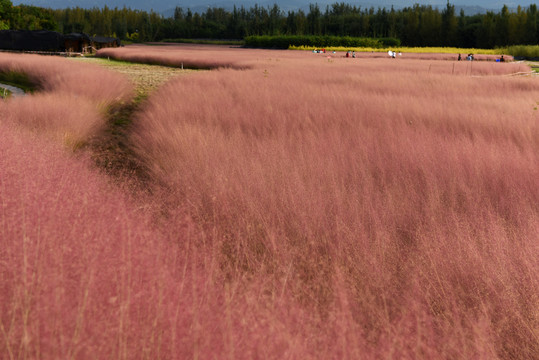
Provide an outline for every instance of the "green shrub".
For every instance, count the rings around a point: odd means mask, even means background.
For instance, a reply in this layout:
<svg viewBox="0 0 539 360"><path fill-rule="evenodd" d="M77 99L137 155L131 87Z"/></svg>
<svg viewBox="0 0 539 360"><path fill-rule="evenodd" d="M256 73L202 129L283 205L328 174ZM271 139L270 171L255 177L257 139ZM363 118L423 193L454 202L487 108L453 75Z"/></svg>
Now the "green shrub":
<svg viewBox="0 0 539 360"><path fill-rule="evenodd" d="M515 45L507 48L507 53L511 55L516 58L524 58L526 59L539 58L539 45Z"/></svg>
<svg viewBox="0 0 539 360"><path fill-rule="evenodd" d="M163 39L162 42L171 43L176 43L199 44L222 45L242 45L244 44L243 40L239 40L217 39L192 39L180 38L176 38L174 39Z"/></svg>
<svg viewBox="0 0 539 360"><path fill-rule="evenodd" d="M384 37L386 38L381 38L377 39L383 44L383 47L399 47L401 46L401 42L400 39L388 37Z"/></svg>
<svg viewBox="0 0 539 360"><path fill-rule="evenodd" d="M395 47L400 46L400 40L395 38L379 38L381 39L363 37L315 36L314 35L306 36L297 35L289 36L284 35L280 36L272 36L265 35L261 36L249 36L245 38L245 44L247 47L262 48L269 48L286 49L292 46L336 47L362 47L381 48L390 46Z"/></svg>

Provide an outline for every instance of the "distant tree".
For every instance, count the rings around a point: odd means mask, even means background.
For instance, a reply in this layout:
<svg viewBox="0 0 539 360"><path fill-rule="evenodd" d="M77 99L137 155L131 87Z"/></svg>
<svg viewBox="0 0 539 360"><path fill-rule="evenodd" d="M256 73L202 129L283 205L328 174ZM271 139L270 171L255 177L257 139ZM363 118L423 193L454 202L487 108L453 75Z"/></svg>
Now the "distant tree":
<svg viewBox="0 0 539 360"><path fill-rule="evenodd" d="M368 10L366 9L362 12L361 17L360 32L360 36L372 36L371 23L371 19L372 13Z"/></svg>
<svg viewBox="0 0 539 360"><path fill-rule="evenodd" d="M478 44L478 34L482 19L482 15L466 16L465 17L464 10L461 9L458 21L458 41L457 43L458 47L469 48L480 47Z"/></svg>
<svg viewBox="0 0 539 360"><path fill-rule="evenodd" d="M398 36L399 31L398 26L398 15L394 8L392 6L388 16L388 32L387 36L390 37L397 38Z"/></svg>
<svg viewBox="0 0 539 360"><path fill-rule="evenodd" d="M247 33L247 14L245 9L242 5L239 9L234 5L233 11L229 19L227 26L228 38L240 39L245 37Z"/></svg>
<svg viewBox="0 0 539 360"><path fill-rule="evenodd" d="M316 35L321 35L322 33L322 14L318 5L316 3L315 5L311 4L309 6L309 12L307 16L307 22L308 30L309 34Z"/></svg>
<svg viewBox="0 0 539 360"><path fill-rule="evenodd" d="M420 36L419 32L420 28L420 14L421 10L419 5L415 4L412 8L404 8L403 10L404 26L403 31L401 34L401 39L404 45L411 46L417 46L421 45L420 40Z"/></svg>
<svg viewBox="0 0 539 360"><path fill-rule="evenodd" d="M128 11L125 7L122 9L115 8L112 12L112 25L113 33L114 37L118 37L122 38L129 32L127 19L124 15Z"/></svg>
<svg viewBox="0 0 539 360"><path fill-rule="evenodd" d="M504 5L500 13L496 17L495 24L496 38L494 46L505 46L509 45L509 30L510 32L509 24L510 14L507 5Z"/></svg>
<svg viewBox="0 0 539 360"><path fill-rule="evenodd" d="M282 12L278 6L278 5L274 4L269 11L269 27L268 31L269 35L278 35L284 33L285 29L285 23Z"/></svg>
<svg viewBox="0 0 539 360"><path fill-rule="evenodd" d="M52 10L33 6L24 5L20 5L11 8L9 15L10 28L17 30L57 30L58 26L53 15Z"/></svg>
<svg viewBox="0 0 539 360"><path fill-rule="evenodd" d="M454 46L491 48L519 43L536 44L539 39L537 5L531 5L526 9L519 7L516 11L510 11L506 5L497 13L492 11L467 17L462 10L456 17L454 6L448 2L442 10L430 6L417 4L400 10L373 7L361 8L345 2L336 2L321 11L319 4L310 4L308 11L289 11L285 13L276 5L266 7L255 5L250 8L236 7L231 11L216 7L210 7L203 14L176 6L172 16L165 18L157 13L130 9L125 7L112 9L108 7L87 9L77 7L58 10L53 10L24 5L12 6L11 0L0 0L0 29L40 29L57 30L64 33L83 32L92 35L116 36L134 41L153 41L168 38L243 38L250 35L324 35L366 37L392 37L400 40L403 45L414 46Z"/></svg>
<svg viewBox="0 0 539 360"><path fill-rule="evenodd" d="M508 44L524 44L525 40L525 27L527 20L527 13L522 10L521 6L517 6L517 12L510 13L509 17L508 32Z"/></svg>
<svg viewBox="0 0 539 360"><path fill-rule="evenodd" d="M377 12L370 16L371 19L370 24L371 30L368 34L374 37L383 37L387 36L388 31L389 23L388 13L385 8L378 8Z"/></svg>
<svg viewBox="0 0 539 360"><path fill-rule="evenodd" d="M526 12L527 16L526 18L525 31L525 35L524 42L527 44L536 44L539 40L538 29L538 25L537 4L533 4L529 6Z"/></svg>
<svg viewBox="0 0 539 360"><path fill-rule="evenodd" d="M182 21L185 17L183 9L180 7L175 7L174 14L174 20L177 21Z"/></svg>
<svg viewBox="0 0 539 360"><path fill-rule="evenodd" d="M10 19L12 7L12 2L9 0L0 0L0 30L5 30L10 28Z"/></svg>
<svg viewBox="0 0 539 360"><path fill-rule="evenodd" d="M457 43L458 21L455 15L455 10L454 5L451 5L448 0L445 8L442 12L441 37L442 35L441 44L448 46L455 46Z"/></svg>
<svg viewBox="0 0 539 360"><path fill-rule="evenodd" d="M447 41L441 31L443 20L442 21L443 16L438 11L434 9L430 5L423 7L420 19L419 34L422 47L423 46L437 46Z"/></svg>
<svg viewBox="0 0 539 360"><path fill-rule="evenodd" d="M286 23L286 34L291 35L303 35L308 33L307 18L305 14L302 10L298 10L297 12L289 11L287 16Z"/></svg>
<svg viewBox="0 0 539 360"><path fill-rule="evenodd" d="M477 31L477 46L481 48L493 48L496 44L496 32L497 32L495 20L495 14L489 10L484 16L482 16L481 22L479 27Z"/></svg>

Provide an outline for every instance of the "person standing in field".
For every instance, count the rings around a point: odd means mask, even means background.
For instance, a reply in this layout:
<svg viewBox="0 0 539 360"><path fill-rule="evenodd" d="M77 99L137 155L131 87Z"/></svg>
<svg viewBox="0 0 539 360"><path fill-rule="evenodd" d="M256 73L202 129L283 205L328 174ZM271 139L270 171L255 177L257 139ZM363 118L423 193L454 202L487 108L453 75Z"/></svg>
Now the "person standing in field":
<svg viewBox="0 0 539 360"><path fill-rule="evenodd" d="M459 52L458 57L458 61L461 61L461 55Z"/></svg>

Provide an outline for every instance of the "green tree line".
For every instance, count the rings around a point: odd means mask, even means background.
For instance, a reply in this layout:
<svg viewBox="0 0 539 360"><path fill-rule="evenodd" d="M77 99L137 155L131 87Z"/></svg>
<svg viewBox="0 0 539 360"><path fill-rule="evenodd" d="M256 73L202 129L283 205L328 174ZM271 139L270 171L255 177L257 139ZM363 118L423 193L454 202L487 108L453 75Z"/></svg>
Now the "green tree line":
<svg viewBox="0 0 539 360"><path fill-rule="evenodd" d="M123 8L100 8L84 9L79 7L56 10L21 5L13 6L10 0L0 0L0 29L41 29L56 30L64 33L83 32L93 35L114 36L123 40L142 41L154 41L183 38L240 39L255 35L297 35L342 36L372 38L398 38L404 46L444 46L490 48L519 44L537 44L539 39L537 5L511 10L505 5L499 12L490 11L484 14L466 15L461 11L457 15L454 5L449 3L441 9L418 4L398 10L391 8L358 7L342 2L337 2L323 9L316 4L310 4L308 11L301 10L284 12L276 5L265 7L256 5L250 8L236 7L230 11L215 7L200 13L177 7L171 17L165 17L157 13Z"/></svg>
<svg viewBox="0 0 539 360"><path fill-rule="evenodd" d="M312 46L321 48L330 47L351 47L376 48L399 47L401 44L400 40L395 38L368 38L360 37L338 36L331 36L327 35L323 36L309 35L263 35L257 36L246 36L244 40L245 45L250 47L287 49L291 46Z"/></svg>
<svg viewBox="0 0 539 360"><path fill-rule="evenodd" d="M38 7L25 5L13 6L11 0L0 0L0 30L14 29L37 30L57 30L58 26L52 10Z"/></svg>

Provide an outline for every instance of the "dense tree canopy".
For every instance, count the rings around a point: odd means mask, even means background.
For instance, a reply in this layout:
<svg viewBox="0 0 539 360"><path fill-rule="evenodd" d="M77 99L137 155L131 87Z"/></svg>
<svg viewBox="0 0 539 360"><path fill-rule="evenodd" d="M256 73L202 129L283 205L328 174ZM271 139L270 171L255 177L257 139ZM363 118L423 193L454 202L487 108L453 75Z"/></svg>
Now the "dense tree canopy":
<svg viewBox="0 0 539 360"><path fill-rule="evenodd" d="M24 5L14 6L10 0L0 0L0 30L10 29L25 30L57 30L57 23L54 18L52 10L33 6Z"/></svg>
<svg viewBox="0 0 539 360"><path fill-rule="evenodd" d="M9 23L7 17L8 12L10 9L12 5L10 1L8 0L0 0L0 30L9 29Z"/></svg>
<svg viewBox="0 0 539 360"><path fill-rule="evenodd" d="M456 15L455 7L449 3L441 9L418 4L398 10L391 8L360 7L341 2L322 9L316 4L311 4L307 13L301 10L284 12L277 5L266 7L256 5L250 8L236 7L231 11L215 7L209 8L203 13L193 13L190 9L176 8L172 17L164 17L154 12L148 12L126 8L104 8L83 9L78 7L59 10L43 9L25 5L13 6L10 0L0 0L0 28L23 29L44 29L57 30L64 33L83 32L93 35L115 36L124 40L143 41L155 41L164 39L187 38L241 39L251 35L322 35L364 37L391 37L400 39L404 46L451 46L489 48L517 44L536 44L539 39L537 5L511 10L505 5L498 13L491 12L469 16L462 11Z"/></svg>

